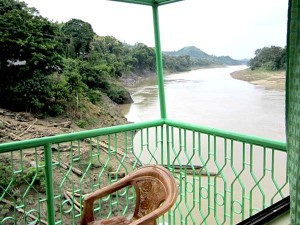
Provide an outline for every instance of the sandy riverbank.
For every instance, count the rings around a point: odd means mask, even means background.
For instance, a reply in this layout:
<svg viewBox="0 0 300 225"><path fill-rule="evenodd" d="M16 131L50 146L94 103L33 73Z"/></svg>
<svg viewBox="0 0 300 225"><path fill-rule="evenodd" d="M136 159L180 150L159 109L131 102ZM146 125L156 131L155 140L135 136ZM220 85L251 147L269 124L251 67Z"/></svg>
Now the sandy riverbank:
<svg viewBox="0 0 300 225"><path fill-rule="evenodd" d="M235 79L237 79L249 82L255 85L259 85L271 90L284 91L285 91L285 71L265 71L257 70L253 71L249 69L245 69L247 70L236 71L230 74Z"/></svg>

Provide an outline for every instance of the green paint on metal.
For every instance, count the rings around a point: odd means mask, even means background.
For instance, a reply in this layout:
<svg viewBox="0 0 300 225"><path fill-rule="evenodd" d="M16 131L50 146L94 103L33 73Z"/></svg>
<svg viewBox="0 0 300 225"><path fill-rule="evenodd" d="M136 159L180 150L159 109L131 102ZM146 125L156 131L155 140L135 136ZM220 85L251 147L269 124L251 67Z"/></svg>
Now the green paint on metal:
<svg viewBox="0 0 300 225"><path fill-rule="evenodd" d="M90 138L100 136L104 134L108 134L117 133L144 128L162 125L164 124L164 120L155 120L153 121L149 121L137 123L128 124L115 126L111 127L103 128L72 133L59 135L52 137L46 137L28 140L0 144L0 153L8 152L21 149L30 148L37 146L42 146L49 143L60 143L65 142L74 141L86 138Z"/></svg>
<svg viewBox="0 0 300 225"><path fill-rule="evenodd" d="M300 0L290 0L289 3L288 26L288 31L287 48L288 52L287 69L287 77L286 90L287 96L286 113L287 138L288 150L288 158L289 178L290 190L291 210L290 208L291 216L291 224L296 225L300 225L300 137L300 103L299 99L300 95L300 47L300 28L299 24L300 12Z"/></svg>
<svg viewBox="0 0 300 225"><path fill-rule="evenodd" d="M0 225L6 221L16 224L20 220L26 224L32 221L26 216L20 219L16 209L25 209L32 205L27 198L30 191L35 189L34 182L38 179L39 168L44 168L46 176L46 198L41 198L38 192L37 199L38 205L26 214L33 212L38 216L38 220L42 221L41 204L46 204L48 224L78 224L81 215L83 198L86 194L103 187L103 180L108 180L109 184L120 179L118 173L128 174L143 164L158 164L165 165L177 179L180 191L176 204L168 214L160 218L159 222L173 224L234 224L250 216L274 203L287 195L288 181L285 168L279 163L286 158L286 144L281 142L175 121L167 119L159 25L158 6L177 2L181 0L112 0L123 2L152 6L155 39L156 59L160 105L161 119L153 121L118 126L17 142L0 144L0 156L6 157L11 169L9 173L10 179L0 186L0 208L6 197L13 202L14 212L10 215L3 217L0 211ZM299 130L299 119L294 115L299 115L296 109L292 107L296 96L300 96L295 85L299 80L299 70L288 69L291 82L287 80L287 87L292 88L287 94L287 105L288 123L296 127L289 126L289 146L295 147L295 142L298 147L294 152L289 153L294 160L289 164L291 173L299 170L299 164L295 161L299 155L299 139L295 140L292 131ZM115 212L125 215L131 211L135 203L135 194L131 189L127 189L122 192L98 201L95 205L95 215L101 217L109 217ZM288 53L296 57L288 60L289 68L295 69L299 58L299 41L299 25L297 32L291 35L289 31L294 32L297 26L296 22L299 15L299 1L290 0ZM36 166L33 179L25 183L25 190L20 204L14 196L14 186L19 177L27 172L25 154L33 151ZM295 205L298 189L293 189L292 198L294 202L292 213L295 222L299 214ZM70 148L68 162L63 162L64 145ZM41 147L44 147L44 155L45 165L39 165ZM83 171L76 181L73 172L79 168ZM292 187L298 188L297 179L291 179ZM63 177L53 177L54 172L63 174ZM71 195L68 200L64 200L67 192ZM116 158L117 165L112 165L112 160ZM111 172L117 174L113 178ZM259 196L261 202L257 203Z"/></svg>
<svg viewBox="0 0 300 225"><path fill-rule="evenodd" d="M32 140L29 149L14 150L21 145L17 142L10 153L0 153L1 158L6 158L13 169L9 174L11 182L7 182L4 187L0 185L0 207L2 199L8 199L14 203L15 213L10 214L13 221L33 222L27 218L18 218L17 208L34 210L34 215L38 215L38 220L47 219L41 210L47 207L49 224L79 224L82 208L81 204L85 195L106 185L103 181L114 182L121 178L117 175L123 173L127 174L141 166L141 162L164 165L170 170L179 183L180 192L176 205L165 216L160 218L158 222L173 224L234 224L279 200L287 195L287 178L283 176L285 169L282 164L278 165L285 157L284 145L250 137L202 127L174 121L166 120L166 124L160 120L159 121L141 124L146 126L125 126L126 129L102 129L89 133L93 137L88 137L86 132L77 133L74 141L74 136L62 135L48 138L48 143ZM111 216L114 212L125 215L132 211L135 201L135 195L130 188L121 192L95 203L95 216L104 218ZM24 183L26 192L22 195L22 202L18 203L11 194L14 190L16 178L28 171L28 161L24 155L28 153L32 154L38 168L45 168L47 197L45 198L39 195L32 195L36 187L35 181L40 170L35 169L34 179ZM2 217L0 212L0 223L10 220L8 216ZM74 174L75 169L83 171L80 176ZM70 200L65 199L66 190L70 195ZM45 148L43 152L39 143L44 143ZM37 201L38 205L32 205L31 201ZM112 178L110 172L118 174ZM261 195L263 200L257 205ZM55 145L50 141L59 141ZM45 165L39 162L44 159ZM34 151L31 149L35 143ZM282 181L280 177L286 178ZM63 150L67 147L68 151Z"/></svg>
<svg viewBox="0 0 300 225"><path fill-rule="evenodd" d="M111 1L116 1L128 3L132 3L146 5L152 6L153 15L154 33L155 41L156 63L158 82L159 95L160 107L160 112L162 120L167 118L166 105L165 97L164 82L163 64L162 59L162 54L160 37L159 20L158 6L177 2L182 0L113 0Z"/></svg>
<svg viewBox="0 0 300 225"><path fill-rule="evenodd" d="M181 1L184 1L182 0L111 0L109 1L114 1L128 3L138 4L142 5L155 6L159 6L173 3Z"/></svg>
<svg viewBox="0 0 300 225"><path fill-rule="evenodd" d="M52 144L48 143L44 146L45 164L46 185L47 205L47 210L48 224L55 224L55 220L54 201L54 181L53 176L52 157L52 152L51 145Z"/></svg>
<svg viewBox="0 0 300 225"><path fill-rule="evenodd" d="M278 141L266 139L264 138L237 133L234 132L217 129L207 127L188 123L171 120L168 119L164 121L166 124L171 126L184 128L186 129L190 129L204 133L211 134L226 138L231 139L238 141L247 142L254 144L265 146L269 146L271 148L277 149L282 151L286 151L287 150L286 143Z"/></svg>
<svg viewBox="0 0 300 225"><path fill-rule="evenodd" d="M154 27L155 41L156 61L157 71L158 81L159 95L160 107L161 117L162 119L166 119L167 118L166 107L165 95L164 84L164 75L163 71L162 54L160 38L159 19L158 8L157 6L153 6L153 19Z"/></svg>

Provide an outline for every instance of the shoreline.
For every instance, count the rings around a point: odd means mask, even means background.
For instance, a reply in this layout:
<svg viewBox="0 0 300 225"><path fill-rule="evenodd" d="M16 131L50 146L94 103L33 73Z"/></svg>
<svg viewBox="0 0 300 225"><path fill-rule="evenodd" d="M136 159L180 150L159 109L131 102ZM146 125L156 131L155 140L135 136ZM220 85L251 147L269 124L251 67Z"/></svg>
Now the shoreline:
<svg viewBox="0 0 300 225"><path fill-rule="evenodd" d="M127 74L120 78L121 83L125 86L126 89L134 87L150 79L157 78L157 73L154 71L144 70L146 71L136 72L131 72ZM208 66L199 66L193 67L188 70L180 71L175 71L164 69L164 77L168 76L169 75L180 73L190 72L191 71L203 69L218 68L223 68L227 66L221 65L210 65Z"/></svg>
<svg viewBox="0 0 300 225"><path fill-rule="evenodd" d="M230 74L232 78L248 82L255 85L262 86L269 90L272 90L284 92L285 90L285 74L286 72L282 70L280 71L274 71L254 70L254 71L248 68L248 69L237 71L235 71Z"/></svg>

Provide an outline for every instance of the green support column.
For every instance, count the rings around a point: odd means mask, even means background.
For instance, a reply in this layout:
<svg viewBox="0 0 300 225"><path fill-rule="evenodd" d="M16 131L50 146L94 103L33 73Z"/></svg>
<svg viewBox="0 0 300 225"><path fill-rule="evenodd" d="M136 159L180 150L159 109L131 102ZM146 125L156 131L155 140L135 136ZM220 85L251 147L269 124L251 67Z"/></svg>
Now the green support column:
<svg viewBox="0 0 300 225"><path fill-rule="evenodd" d="M46 184L46 190L47 208L47 212L48 224L54 225L55 223L54 198L54 182L53 177L52 158L52 151L51 146L49 143L44 146L44 152L45 168L46 180L45 178Z"/></svg>
<svg viewBox="0 0 300 225"><path fill-rule="evenodd" d="M290 221L292 225L300 225L300 0L290 0L289 3L288 26L287 53L288 56L287 61L286 88L286 117L287 135L288 157L288 172L290 189L291 209L290 208L291 216Z"/></svg>
<svg viewBox="0 0 300 225"><path fill-rule="evenodd" d="M162 55L160 37L159 20L158 11L158 7L161 6L181 1L183 0L112 0L110 1L115 1L127 3L139 4L143 5L152 6L153 12L153 22L154 26L155 42L156 59L156 63L158 82L159 95L160 105L160 109L161 119L165 120L167 118L166 105L165 95L164 84L164 75L163 70Z"/></svg>
<svg viewBox="0 0 300 225"><path fill-rule="evenodd" d="M156 61L157 74L158 82L159 95L160 105L160 110L162 120L167 118L166 107L165 95L164 84L164 75L163 71L162 54L160 38L159 20L158 11L158 7L159 6L156 5L152 6L153 10L153 19L154 27L155 41Z"/></svg>

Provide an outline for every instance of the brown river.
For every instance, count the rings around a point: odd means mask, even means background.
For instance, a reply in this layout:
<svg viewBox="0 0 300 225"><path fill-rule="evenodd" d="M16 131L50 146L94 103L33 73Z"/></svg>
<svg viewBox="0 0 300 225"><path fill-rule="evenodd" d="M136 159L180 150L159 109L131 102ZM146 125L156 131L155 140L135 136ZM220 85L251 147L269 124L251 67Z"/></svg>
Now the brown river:
<svg viewBox="0 0 300 225"><path fill-rule="evenodd" d="M167 106L167 118L222 129L258 136L281 141L285 141L285 92L267 90L261 86L254 85L244 81L233 79L230 75L231 72L247 68L244 66L232 66L224 68L217 68L201 69L183 73L169 75L165 77L165 90ZM130 90L134 101L133 105L123 105L123 112L129 121L134 122L156 119L160 118L158 89L156 78L148 79Z"/></svg>
<svg viewBox="0 0 300 225"><path fill-rule="evenodd" d="M202 125L213 128L223 129L240 133L258 136L279 141L285 141L285 92L268 90L261 86L256 86L246 82L234 79L230 75L231 72L244 69L247 66L231 66L233 67L201 69L183 73L167 75L165 78L165 90L167 106L167 118ZM160 118L158 88L156 78L148 78L142 83L130 89L134 103L132 104L123 106L123 112L129 121L134 122L138 122L156 119ZM281 169L277 172L280 182L285 182L285 165L281 163ZM260 206L262 202L260 193L256 193L255 200L255 205ZM218 224L212 214L207 219L209 224ZM187 197L186 201L190 204L194 203L192 192ZM210 179L206 178L202 178L204 187L209 186ZM219 218L223 218L225 214L221 211L215 211L215 215ZM254 184L250 176L245 182L246 187ZM226 178L228 181L236 178L233 174L228 173ZM192 184L194 179L187 175L186 182ZM222 189L223 182L216 184L216 189ZM278 159L281 162L286 160L285 153ZM147 162L147 156L145 155L140 158L143 162ZM236 189L235 196L242 196L241 192ZM196 190L203 190L199 188L199 182L195 182ZM272 188L271 182L265 185L266 189ZM263 166L258 166L255 170L261 171ZM223 224L230 224L228 217ZM228 198L224 204L228 204L231 200ZM234 218L234 222L240 221L240 218ZM213 198L220 196L217 191ZM187 224L200 224L191 221ZM195 215L196 220L200 219L200 216ZM237 152L236 158L241 157ZM184 210L185 205L181 206Z"/></svg>

